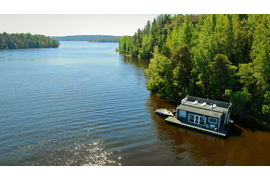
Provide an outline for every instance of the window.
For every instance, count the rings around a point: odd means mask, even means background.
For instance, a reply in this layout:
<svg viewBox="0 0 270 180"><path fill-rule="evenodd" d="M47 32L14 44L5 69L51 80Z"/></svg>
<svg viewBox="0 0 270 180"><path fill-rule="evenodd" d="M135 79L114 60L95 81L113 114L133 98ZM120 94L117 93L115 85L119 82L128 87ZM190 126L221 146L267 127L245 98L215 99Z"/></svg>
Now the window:
<svg viewBox="0 0 270 180"><path fill-rule="evenodd" d="M182 117L186 118L186 111L180 110L179 111L179 116Z"/></svg>
<svg viewBox="0 0 270 180"><path fill-rule="evenodd" d="M200 125L201 125L205 126L206 122L206 117L200 116Z"/></svg>
<svg viewBox="0 0 270 180"><path fill-rule="evenodd" d="M188 122L192 122L193 124L194 120L194 115L193 114L189 114L189 117Z"/></svg>
<svg viewBox="0 0 270 180"><path fill-rule="evenodd" d="M205 126L206 122L206 117L204 116L197 115L190 113L189 112L188 118L189 116L188 121L188 122L198 124L204 126Z"/></svg>
<svg viewBox="0 0 270 180"><path fill-rule="evenodd" d="M209 117L209 121L208 122L213 124L217 124L218 120L219 119Z"/></svg>

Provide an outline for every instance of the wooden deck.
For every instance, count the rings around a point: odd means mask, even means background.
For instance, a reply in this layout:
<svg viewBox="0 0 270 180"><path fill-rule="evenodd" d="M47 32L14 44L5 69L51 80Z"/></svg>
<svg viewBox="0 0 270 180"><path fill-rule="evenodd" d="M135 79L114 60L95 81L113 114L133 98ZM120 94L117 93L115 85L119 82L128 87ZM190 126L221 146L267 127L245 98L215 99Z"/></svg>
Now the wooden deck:
<svg viewBox="0 0 270 180"><path fill-rule="evenodd" d="M220 136L225 137L230 129L230 126L226 127L225 130L218 130L218 131L207 129L191 123L186 122L184 123L174 117L169 117L164 120L166 121L172 123L178 124L184 126L195 129L197 129L197 130L209 133ZM232 122L231 120L230 122Z"/></svg>

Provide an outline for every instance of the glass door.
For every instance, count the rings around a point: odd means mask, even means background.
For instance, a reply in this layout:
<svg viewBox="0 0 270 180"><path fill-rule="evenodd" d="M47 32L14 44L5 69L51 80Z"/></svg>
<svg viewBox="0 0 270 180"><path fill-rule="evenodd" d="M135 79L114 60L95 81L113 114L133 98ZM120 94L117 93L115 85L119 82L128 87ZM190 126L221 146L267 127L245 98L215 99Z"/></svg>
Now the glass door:
<svg viewBox="0 0 270 180"><path fill-rule="evenodd" d="M205 116L201 116L193 114L190 113L188 117L188 122L198 124L205 126L206 121L206 117Z"/></svg>

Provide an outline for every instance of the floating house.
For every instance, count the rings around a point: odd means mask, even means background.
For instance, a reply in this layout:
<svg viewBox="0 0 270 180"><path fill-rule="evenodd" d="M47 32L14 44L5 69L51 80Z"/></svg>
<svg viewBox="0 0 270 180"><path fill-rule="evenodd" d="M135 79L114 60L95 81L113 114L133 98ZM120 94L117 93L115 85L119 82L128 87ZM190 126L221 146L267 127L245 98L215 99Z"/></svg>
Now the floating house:
<svg viewBox="0 0 270 180"><path fill-rule="evenodd" d="M230 129L233 122L230 118L232 110L232 103L218 101L201 98L188 96L181 100L181 104L177 108L175 117L169 117L165 119L166 121L188 127L193 128L198 130L216 135L225 137Z"/></svg>

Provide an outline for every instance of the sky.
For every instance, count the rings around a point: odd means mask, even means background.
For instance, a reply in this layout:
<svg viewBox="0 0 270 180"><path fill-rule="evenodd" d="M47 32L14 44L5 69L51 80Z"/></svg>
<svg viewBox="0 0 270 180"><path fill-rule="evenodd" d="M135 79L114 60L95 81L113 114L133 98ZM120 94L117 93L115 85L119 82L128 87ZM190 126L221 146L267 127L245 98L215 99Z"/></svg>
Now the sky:
<svg viewBox="0 0 270 180"><path fill-rule="evenodd" d="M143 29L149 19L152 22L154 18L157 18L158 14L0 14L0 33L6 32L10 34L13 33L22 33L41 34L47 36L56 36L79 35L108 35L121 36L126 35L133 36L138 29L138 28Z"/></svg>

